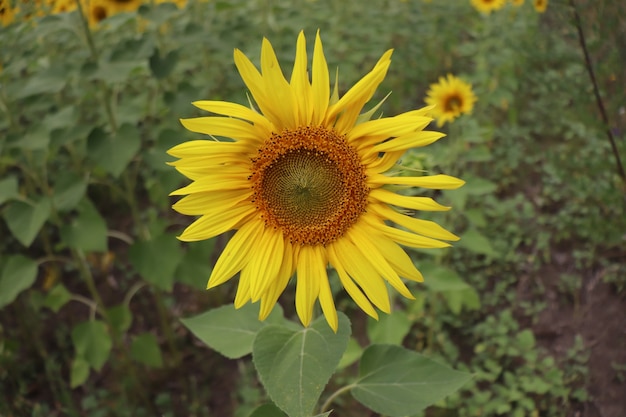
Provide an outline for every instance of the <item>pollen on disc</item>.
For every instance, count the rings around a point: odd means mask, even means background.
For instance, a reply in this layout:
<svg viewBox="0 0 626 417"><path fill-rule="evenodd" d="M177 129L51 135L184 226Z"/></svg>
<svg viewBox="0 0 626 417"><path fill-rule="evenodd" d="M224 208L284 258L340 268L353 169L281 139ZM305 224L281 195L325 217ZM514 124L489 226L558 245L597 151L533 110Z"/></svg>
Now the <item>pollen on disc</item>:
<svg viewBox="0 0 626 417"><path fill-rule="evenodd" d="M291 130L286 130L269 138L252 161L252 174L250 178L253 191L252 199L268 227L279 228L292 243L301 244L328 244L343 235L365 210L369 190L367 186L365 172L356 150L347 144L344 137L329 129L320 127L302 127Z"/></svg>

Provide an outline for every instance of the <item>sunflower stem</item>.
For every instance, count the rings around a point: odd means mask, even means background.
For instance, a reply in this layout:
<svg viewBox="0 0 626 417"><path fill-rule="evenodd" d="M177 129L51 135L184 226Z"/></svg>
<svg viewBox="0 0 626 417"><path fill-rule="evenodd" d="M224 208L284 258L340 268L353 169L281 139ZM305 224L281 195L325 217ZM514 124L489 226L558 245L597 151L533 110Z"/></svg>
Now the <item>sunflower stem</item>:
<svg viewBox="0 0 626 417"><path fill-rule="evenodd" d="M585 64L592 85L596 103L602 119L608 139L611 145L613 155L615 160L617 172L625 186L624 190L626 193L626 172L623 167L615 139L611 130L607 114L602 97L601 97L595 73L587 45L585 36L582 25L582 20L578 11L574 0L570 0L570 5L573 13L575 28L576 26L580 46L584 56Z"/></svg>
<svg viewBox="0 0 626 417"><path fill-rule="evenodd" d="M353 384L350 384L340 388L330 395L323 404L320 409L320 413L323 413L327 411L330 407L332 403L335 399L336 398L342 394L350 390L356 386L356 383L351 383Z"/></svg>
<svg viewBox="0 0 626 417"><path fill-rule="evenodd" d="M91 56L96 65L99 65L99 54L95 44L91 30L90 31L87 15L83 6L81 0L75 0L79 14L81 23L81 27ZM98 84L101 88L105 110L110 125L113 133L117 131L117 123L114 114L111 102L112 99L110 90L103 81L98 82Z"/></svg>

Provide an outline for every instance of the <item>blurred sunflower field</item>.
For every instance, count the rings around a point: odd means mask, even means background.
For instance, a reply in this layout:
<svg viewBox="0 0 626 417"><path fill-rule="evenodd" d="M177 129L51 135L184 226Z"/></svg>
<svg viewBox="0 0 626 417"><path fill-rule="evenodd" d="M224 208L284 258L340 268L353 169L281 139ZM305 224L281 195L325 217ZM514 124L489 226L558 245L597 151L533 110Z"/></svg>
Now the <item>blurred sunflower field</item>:
<svg viewBox="0 0 626 417"><path fill-rule="evenodd" d="M190 182L168 164L175 159L166 152L184 142L202 138L182 127L180 119L207 115L190 104L200 100L228 101L250 106L253 100L233 62L233 51L238 48L258 66L264 37L269 39L288 77L294 61L295 41L301 31L307 35L309 58L317 31L322 36L332 84L343 94L374 67L385 50L394 50L387 76L366 108L382 118L431 105L431 128L447 135L428 147L408 150L399 161L399 175L448 174L466 181L459 190L419 190L419 196L434 197L452 211L418 212L422 219L433 220L461 238L448 249L405 249L424 277L424 283L406 282L415 300L390 295L392 311L375 320L363 312L341 286L337 272L328 272L335 307L351 319L351 333L335 374L321 393L320 416L409 415L371 406L354 387L366 363L364 350L370 343L390 352L397 348L472 376L455 392L427 405L416 400L414 417L539 416L623 417L626 413L626 158L626 4L619 0L376 0L371 2L320 0L0 0L0 417L284 416L266 393L245 344L261 327L257 304L248 304L232 315L237 279L206 291L207 281L232 232L194 243L176 239L194 220L171 209L180 198L169 194ZM297 324L296 286L293 278L266 321L271 323L284 317ZM384 406L406 387L400 382L378 402ZM208 313L220 324L206 327L200 319ZM436 379L413 392L436 391Z"/></svg>

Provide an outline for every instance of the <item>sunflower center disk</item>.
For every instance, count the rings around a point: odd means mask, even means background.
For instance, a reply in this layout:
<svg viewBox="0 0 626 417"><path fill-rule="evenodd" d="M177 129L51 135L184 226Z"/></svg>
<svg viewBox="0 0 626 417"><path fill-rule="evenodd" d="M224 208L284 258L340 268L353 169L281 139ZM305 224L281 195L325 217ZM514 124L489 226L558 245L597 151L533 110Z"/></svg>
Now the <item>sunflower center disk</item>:
<svg viewBox="0 0 626 417"><path fill-rule="evenodd" d="M250 178L253 190L252 199L265 222L266 226L281 229L284 235L293 243L304 245L328 244L343 235L365 210L369 190L367 186L365 172L356 150L347 144L344 137L329 129L318 127L301 127L293 130L286 130L269 138L252 161L252 174Z"/></svg>
<svg viewBox="0 0 626 417"><path fill-rule="evenodd" d="M462 104L462 98L456 95L452 96L448 97L444 105L444 110L447 112L454 112L460 109L460 108Z"/></svg>

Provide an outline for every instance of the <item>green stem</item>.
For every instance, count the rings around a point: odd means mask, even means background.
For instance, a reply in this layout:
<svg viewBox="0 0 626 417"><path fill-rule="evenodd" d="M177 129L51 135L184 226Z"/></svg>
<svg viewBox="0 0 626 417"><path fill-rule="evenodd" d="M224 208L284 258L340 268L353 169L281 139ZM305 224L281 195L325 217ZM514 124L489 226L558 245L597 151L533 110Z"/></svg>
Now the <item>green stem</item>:
<svg viewBox="0 0 626 417"><path fill-rule="evenodd" d="M77 8L78 9L81 23L81 27L87 44L88 49L93 60L97 65L99 62L99 56L89 25L86 13L80 0L76 0ZM112 106L112 98L110 89L102 82L98 82L101 88L105 110L112 132L117 132L117 125Z"/></svg>
<svg viewBox="0 0 626 417"><path fill-rule="evenodd" d="M616 142L611 129L610 126L607 114L599 89L592 62L588 50L580 16L577 10L576 5L574 0L570 0L570 5L573 11L574 19L577 30L580 45L584 56L586 69L587 69L592 85L597 107L598 107L602 120L605 126L607 136L610 143L615 161L618 174L626 187L626 172L622 164Z"/></svg>
<svg viewBox="0 0 626 417"><path fill-rule="evenodd" d="M334 400L340 395L350 390L356 386L356 382L351 384L347 385L339 389L330 395L321 407L320 411L323 413L327 411Z"/></svg>

